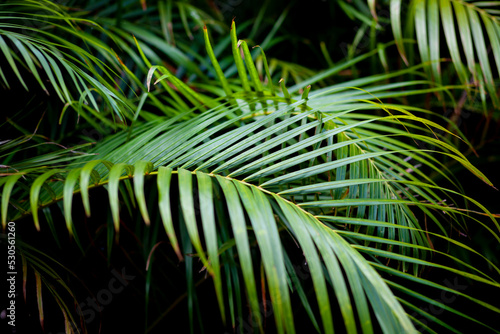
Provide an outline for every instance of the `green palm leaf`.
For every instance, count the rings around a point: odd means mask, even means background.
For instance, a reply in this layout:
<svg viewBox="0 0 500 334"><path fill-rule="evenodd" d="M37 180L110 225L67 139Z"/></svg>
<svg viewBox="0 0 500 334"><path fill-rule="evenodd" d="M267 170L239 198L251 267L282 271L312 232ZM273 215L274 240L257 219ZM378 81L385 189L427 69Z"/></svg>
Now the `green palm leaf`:
<svg viewBox="0 0 500 334"><path fill-rule="evenodd" d="M445 41L450 56L459 79L464 84L471 83L477 86L479 78L483 78L483 82L493 103L497 108L500 104L496 91L494 80L499 77L495 75L489 58L493 58L500 76L500 37L499 33L500 19L498 15L499 2L441 0L414 0L409 3L407 11L401 11L401 0L391 0L391 24L395 40L402 57L406 60L401 22L406 18L407 25L413 27L416 34L421 59L426 65L433 78L438 82L442 82L442 72L440 68L441 59L439 39L441 26L444 33ZM465 54L466 66L461 58ZM480 67L476 67L475 63L479 63ZM486 46L491 44L491 50Z"/></svg>
<svg viewBox="0 0 500 334"><path fill-rule="evenodd" d="M73 195L80 192L86 215L90 216L89 188L106 187L113 225L107 237L119 242L120 218L126 210L132 212L136 202L145 223L157 228L158 222L150 218L150 212L158 211L169 241L180 261L185 258L190 320L194 319L194 256L200 259L202 269L212 276L222 321L243 317L242 302L245 296L257 330L264 330L258 287L259 267L273 305L275 325L279 333L295 332L293 297L296 291L313 325L320 331L332 333L337 323L349 333L363 332L412 333L419 322L407 313L416 308L413 301L429 302L430 298L400 285L393 277L440 288L437 284L419 277L424 267L437 268L496 288L500 287L496 279L452 255L446 255L452 264L440 264L432 257L446 253L431 244L429 235L475 255L479 253L448 236L449 227L461 230L468 215L461 208L461 202L445 203L453 194L478 206L489 219L488 223L479 223L498 241L500 228L494 216L478 203L452 190L440 186L425 174L431 171L446 177L452 186L458 184L440 157L456 161L488 184L493 185L452 143L450 137L458 137L440 125L416 114L428 115L422 109L382 103L379 98L399 99L401 95L445 92L465 86L445 86L421 80L374 86L374 82L407 73L423 75L419 66L397 73L373 76L314 91L309 85L300 92L298 86L283 89L283 97L262 84L247 43L236 41L235 29L231 35L232 49L241 88L231 89L206 35L207 51L223 87L220 99L199 94L164 67L152 66L148 73L148 87L156 69L163 71L156 81L168 80L177 89L167 92L175 103L175 93L196 107L190 110L187 103L170 117L149 115L150 121L134 120L134 127L109 136L76 161L70 156L49 155L44 169L22 168L1 178L2 196L2 223L31 214L39 230L38 210L62 200L68 232L78 241L71 216ZM315 294L306 294L290 259L292 242L297 243L309 270ZM146 200L146 174L156 179L158 206ZM310 78L309 84L363 60L364 56ZM497 307L471 297L470 301L496 313L500 312ZM343 324L336 321L334 311L338 305ZM479 255L498 274L500 270L484 256ZM65 322L71 321L66 308L62 306ZM452 312L467 319L471 317L449 307ZM439 321L440 325L453 330L452 325ZM141 56L146 64L148 60L139 46ZM418 141L429 148L418 147Z"/></svg>
<svg viewBox="0 0 500 334"><path fill-rule="evenodd" d="M172 169L167 175L178 175L180 201L189 237L208 272L216 278L214 282L219 300L224 298L215 252L214 233L213 218L201 216L203 228L199 227L194 209L193 175L199 183L205 182L204 193L209 197L210 188L221 187L228 211L249 300L254 314L259 312L246 220L255 235L265 269L271 299L278 309L275 318L277 327L287 331L293 331L287 279L291 273L285 269L284 255L274 245L283 241L283 235L278 234L278 226L286 227L302 247L312 275L324 330L331 330L331 302L327 295L326 278L339 277L339 270L349 271L349 284L359 285L368 300L356 295L349 297L335 290L339 300L352 299L341 307L346 328L367 316L366 307L376 310L377 319L386 331L411 331L413 327L397 301L381 278L358 252L395 259L403 265L399 270L419 273L420 267L430 265L426 258L435 251L429 247L425 234L409 205L419 207L446 233L438 216L443 209L450 218L459 222L461 213L454 208L442 205L443 189L431 183L411 181L411 173L391 174L385 164L398 170L399 156L407 152L419 158L429 157L429 151L406 146L398 137L424 138L404 131L394 134L365 135L365 127L373 123L396 122L411 127L415 121L433 127L438 125L415 116L399 115L370 118L358 122L354 116L359 111L328 112L329 105L323 103L322 118L316 119L317 110L303 111L304 99L290 105L285 104L273 113L254 113L262 107L257 101L254 112L249 108L236 119L224 120L225 116L235 112L234 108L217 108L186 121L154 123L136 131L128 142L125 133L114 136L96 147L105 165L91 159L82 169L89 176L89 166L100 175L97 185L109 184L109 198L117 232L119 207L118 180L133 177L132 165L146 166L138 162L147 157L156 168L165 165ZM346 234L326 226L321 221L333 221L329 218L365 218L376 223L357 234ZM170 212L168 198L162 197L160 209L173 248L178 244ZM428 141L436 145L436 150L467 164L462 155L446 143L427 136ZM52 182L50 186L57 199L62 197L63 185L74 184L73 177L63 182ZM497 286L490 278L472 275L450 267L441 268ZM172 183L158 179L159 194L168 194ZM40 203L45 206L53 201L49 192L41 192ZM367 245L380 245L367 247L347 243L345 237L361 240ZM348 304L364 305L358 307L358 321ZM138 203L145 201L143 192L135 191ZM164 145L174 138L181 140L182 145ZM386 150L384 146L399 145L399 150ZM297 168L296 172L282 175L283 171ZM211 244L208 257L203 244ZM235 127L235 120L244 122L244 126ZM310 132L321 124L321 133ZM36 188L31 192L34 199L40 191ZM136 148L131 156L120 152L131 152L132 146ZM393 251L375 250L381 246ZM470 169L479 175L479 171L469 165ZM426 202L417 200L415 196L425 198ZM368 173L358 174L369 166ZM45 178L59 170L40 176ZM209 211L212 203L204 202ZM39 204L32 202L32 211ZM313 104L314 96L306 102ZM213 137L224 129L223 135ZM142 176L145 168L138 168ZM289 129L278 135L282 129Z"/></svg>

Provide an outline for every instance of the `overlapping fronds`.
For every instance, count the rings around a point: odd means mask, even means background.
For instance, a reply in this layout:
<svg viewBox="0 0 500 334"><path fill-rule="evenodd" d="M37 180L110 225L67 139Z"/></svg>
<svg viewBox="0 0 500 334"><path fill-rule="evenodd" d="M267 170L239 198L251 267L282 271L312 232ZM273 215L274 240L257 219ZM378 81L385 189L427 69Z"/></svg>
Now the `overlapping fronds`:
<svg viewBox="0 0 500 334"><path fill-rule="evenodd" d="M435 81L441 82L443 74L441 67L442 58L450 57L459 79L464 84L472 84L488 92L490 99L497 108L500 106L495 82L500 76L500 18L499 14L500 2L494 1L428 0L414 0L407 4L400 0L391 0L390 5L391 24L395 39L402 57L408 64L405 44L403 40L404 36L401 22L406 22L409 38L412 38L415 31L419 51L422 62L426 63L429 73ZM448 53L442 53L443 45L447 46ZM441 42L441 31L444 31L444 41Z"/></svg>
<svg viewBox="0 0 500 334"><path fill-rule="evenodd" d="M170 198L172 179L176 179L184 223L197 253L213 277L222 308L224 295L217 251L226 240L220 240L219 222L225 221L234 238L250 304L256 315L259 307L248 238L256 238L266 273L271 299L279 310L275 315L278 327L294 331L287 281L293 273L286 266L283 246L276 247L288 236L278 231L284 228L290 232L303 250L315 285L324 331L329 332L332 327L331 310L325 283L326 277L337 282L345 271L348 278L342 285L361 285L363 290L351 297L335 284L334 290L339 302L347 329L358 321L365 322L369 309L375 310L380 325L388 332L413 330L411 323L381 278L372 268L397 271L403 278L406 271L418 275L420 266L434 266L428 259L434 251L428 241L427 232L415 216L414 208L419 208L435 225L435 234L451 242L446 232L448 223L460 229L462 211L443 203L449 191L434 184L420 169L427 168L445 173L446 169L430 153L411 144L411 140L419 140L435 147L434 151L458 160L487 183L486 178L450 145L432 137L410 133L403 127L424 131L426 127L439 128L437 124L387 106L393 115L379 117L358 111L372 109L372 104L361 102L353 109L338 110L335 103L325 103L314 109L306 105L315 101L314 97L287 104L280 101L278 109L273 109L271 99L264 109L262 101L255 103L253 108L243 104L237 108L220 106L184 122L181 117L148 123L136 128L128 142L126 133L113 136L95 148L100 160L92 159L79 168L48 170L35 178L29 191L30 203L20 203L26 212L31 211L39 229L37 209L62 198L69 233L73 233L71 210L73 193L81 191L86 211L90 214L88 187L107 185L115 230L118 234L120 205L119 195L120 179L134 179L134 193L145 221L149 224L148 211L159 209L165 229L180 259L183 255L176 232L178 218L171 215ZM159 195L158 204L147 208L143 191L145 174L156 175ZM443 268L498 287L496 282L480 272L466 273L457 269ZM16 183L25 182L16 175L5 178L3 202L10 200L6 190ZM401 263L395 267L385 265L374 258L383 256ZM492 216L492 224L488 228L497 239L498 228ZM222 202L230 215L225 217L216 202ZM361 253L376 256L367 262ZM352 304L357 304L358 315L352 314ZM195 203L199 203L202 214L196 213ZM416 167L411 161L418 162L426 167Z"/></svg>
<svg viewBox="0 0 500 334"><path fill-rule="evenodd" d="M486 93L496 109L500 107L496 82L500 77L500 1L429 0L381 0L351 1L338 0L339 7L352 19L362 23L349 50L349 57L352 57L353 51L369 28L372 31L369 38L375 38L375 31L392 30L393 37L403 61L408 65L416 63L413 53L413 41L416 41L421 63L425 64L427 76L438 83L448 80L446 76L449 72L445 62L450 61L459 82L470 87L469 97L485 100ZM371 41L371 46L375 47L375 41Z"/></svg>
<svg viewBox="0 0 500 334"><path fill-rule="evenodd" d="M17 81L28 91L35 87L27 87L25 76L33 76L39 85L47 94L55 93L66 105L61 116L62 117L66 108L71 107L87 119L89 114L102 119L99 114L105 105L111 110L124 122L131 117L132 104L115 85L114 80L116 73L98 57L94 56L89 48L81 47L82 42L98 48L101 53L107 56L108 60L114 58L112 50L96 38L92 38L79 32L77 24L92 24L95 28L103 30L99 26L88 20L72 17L62 11L60 6L48 1L29 1L23 2L11 1L0 5L0 47L3 60L0 72L2 84L10 89L7 71L12 71ZM64 34L77 38L80 42L75 43L65 38ZM104 100L104 104L97 102L99 97Z"/></svg>
<svg viewBox="0 0 500 334"><path fill-rule="evenodd" d="M235 327L235 319L242 317L242 296L246 297L256 328L264 329L259 297L258 268L262 267L278 333L295 332L294 309L303 306L317 331L331 333L337 325L349 333L363 332L416 333L416 325L431 330L408 314L413 310L447 329L454 330L453 325L435 319L433 315L415 305L415 301L428 303L431 298L403 286L400 282L415 282L421 286L454 292L489 311L500 313L499 308L419 276L426 267L453 273L496 289L500 287L496 277L500 270L484 256L453 238L448 231L465 230L465 218L483 227L495 240L500 241L498 221L481 204L460 194L459 185L439 156L455 161L487 184L492 184L447 138L457 136L438 124L415 114L428 111L395 103L384 103L378 100L434 92L444 92L465 86L447 86L419 80L372 86L376 83L404 73L420 74L421 66L399 72L364 78L318 90L308 85L363 58L355 59L310 79L305 85L287 88L283 82L278 95L266 63L265 71L268 82L264 84L257 70L247 42L237 40L234 21L230 35L237 81L226 80L205 28L206 49L217 81L218 99L200 94L163 66L152 66L148 72L147 85L150 91L153 76L157 75L156 83L169 83L171 100L186 107L168 116L150 116L150 121L138 121L130 129L110 135L84 156L68 165L48 159L44 168L22 168L0 179L2 224L31 214L37 229L44 228L38 215L40 209L62 201L67 231L79 242L72 216L74 195L80 192L86 216L92 213L89 190L98 187L106 188L112 218L109 231L111 237L120 242L120 216L136 202L145 224L153 225L152 213L158 212L169 241L178 258L186 261L187 273L193 273L193 254L200 259L201 265L212 277L222 319ZM493 274L484 272L434 246L431 239L453 244L491 267ZM298 245L308 266L315 295L308 295L290 259L293 251L290 245ZM469 216L462 199L489 218L486 223ZM449 189L436 184L429 176L430 171L441 175L455 188ZM145 196L147 175L157 189L156 202ZM438 301L432 303L480 325L488 326ZM448 258L450 265L433 261L436 255ZM143 94L141 106L147 98L155 98L152 92ZM302 305L292 303L293 295L298 295ZM189 289L188 294L192 301L194 289ZM341 315L335 317L337 307Z"/></svg>

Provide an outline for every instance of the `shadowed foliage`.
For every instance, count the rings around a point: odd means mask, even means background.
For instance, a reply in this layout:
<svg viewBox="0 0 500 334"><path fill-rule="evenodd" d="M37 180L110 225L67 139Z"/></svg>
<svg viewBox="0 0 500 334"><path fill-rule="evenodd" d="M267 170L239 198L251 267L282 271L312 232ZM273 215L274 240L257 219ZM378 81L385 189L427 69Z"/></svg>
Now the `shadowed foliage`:
<svg viewBox="0 0 500 334"><path fill-rule="evenodd" d="M137 332L155 332L174 327L193 332L205 331L294 333L304 331L362 333L460 332L463 323L483 331L499 331L492 319L500 313L499 303L474 289L480 286L492 295L500 288L498 261L495 255L500 240L497 208L485 206L464 192L456 171L467 173L467 182L496 186L471 161L470 154L487 143L488 126L477 146L462 132L457 119L469 112L482 113L490 125L499 112L494 64L500 69L498 2L412 1L404 8L401 1L336 1L329 5L374 32L390 24L393 36L372 34L369 50L358 49L360 32L356 33L345 60L333 63L323 42L318 48L329 65L327 69L310 69L287 59L270 58L274 50L286 46L286 19L293 6L276 9L270 2L228 27L222 8L213 2L135 1L64 3L25 0L2 2L0 8L0 82L3 96L23 96L2 120L0 185L2 228L14 220L17 234L17 264L26 313L34 312L39 319L25 323L32 330L57 329L72 333L125 328L106 319L108 312L122 317L135 315L123 309L134 305ZM125 289L113 294L112 283L94 286L93 279L104 272L121 281ZM479 235L490 243L481 246L462 236ZM441 116L437 108L453 109L453 117ZM440 52L448 52L452 62L443 60ZM92 300L103 304L92 311ZM389 9L387 19L376 14ZM402 57L403 65L391 64ZM448 295L461 301L453 304Z"/></svg>

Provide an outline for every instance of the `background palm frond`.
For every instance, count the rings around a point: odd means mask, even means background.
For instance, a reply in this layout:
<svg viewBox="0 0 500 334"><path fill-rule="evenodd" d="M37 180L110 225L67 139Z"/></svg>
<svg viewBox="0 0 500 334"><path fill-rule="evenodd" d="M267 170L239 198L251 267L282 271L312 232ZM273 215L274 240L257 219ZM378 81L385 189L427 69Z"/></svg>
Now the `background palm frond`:
<svg viewBox="0 0 500 334"><path fill-rule="evenodd" d="M37 207L50 204L54 200L63 199L68 230L73 236L75 230L71 217L72 194L78 180L88 215L90 211L87 185L92 174L96 176L95 185L108 185L109 199L117 239L119 230L119 180L133 178L136 201L146 222L150 221L143 190L145 174L157 174L159 201L164 227L179 258L183 254L172 216L171 199L165 198L171 191L173 175L177 176L179 203L190 239L206 270L214 276L221 308L224 313L221 274L213 264L219 248L228 240L218 241L215 221L220 221L220 210L215 216L213 187L218 187L223 195L216 200L224 202L229 214L228 226L234 238L252 312L258 314L259 310L250 245L242 223L248 218L263 261L271 299L274 303L276 326L292 331L291 308L286 281L290 279L285 269L285 258L274 245L285 242L278 235L278 228L287 228L304 250L305 259L310 267L320 309L327 309L321 316L324 331L332 328L325 281L341 277L340 268L346 271L346 261L357 263L348 277L361 283L370 303L355 294L351 302L335 289L346 325L355 322L348 303L354 303L363 310L395 307L396 299L388 299L386 285L372 273L364 259L353 249L401 262L396 266L386 266L374 257L377 269L419 273L422 265L432 265L426 260L435 251L409 205L417 205L435 224L433 231L448 241L447 226L442 225L442 211L459 230L462 213L452 206L442 204L447 191L430 181L422 182L412 176L419 169L401 158L407 155L433 169L444 168L435 164L428 151L412 147L397 137L408 137L435 145L437 150L459 160L488 183L486 178L449 145L433 138L401 131L382 134L369 124L387 122L413 128L411 120L438 127L429 121L405 114L398 116L370 117L362 121L349 117L363 107L337 111L335 102L321 103L320 109L308 109L307 104L314 105L315 96L274 110L262 109L262 102L255 103L255 107L226 108L222 106L183 122L181 117L162 122L153 122L135 130L130 139L125 133L111 137L95 148L94 153L99 153L99 160L92 159L83 166L68 173L63 170L50 170L38 177L29 191L31 209L38 229ZM392 324L385 331L412 331L401 312L395 319L380 320L379 325ZM462 273L468 277L497 286L484 273ZM238 110L243 112L235 118L225 119ZM343 259L338 252L348 253L351 260ZM325 262L327 272L322 272L320 258ZM41 183L47 185L52 191L42 191ZM343 264L329 262L333 255ZM368 315L362 310L357 319L363 319ZM60 182L50 177L61 174ZM351 233L347 226L358 226ZM194 188L193 173L199 187ZM315 254L312 240L320 252ZM261 232L273 230L274 236ZM308 232L314 239L304 239ZM456 274L462 271L449 267ZM193 197L196 188L199 198ZM205 209L197 212L197 205ZM294 172L282 174L292 168Z"/></svg>

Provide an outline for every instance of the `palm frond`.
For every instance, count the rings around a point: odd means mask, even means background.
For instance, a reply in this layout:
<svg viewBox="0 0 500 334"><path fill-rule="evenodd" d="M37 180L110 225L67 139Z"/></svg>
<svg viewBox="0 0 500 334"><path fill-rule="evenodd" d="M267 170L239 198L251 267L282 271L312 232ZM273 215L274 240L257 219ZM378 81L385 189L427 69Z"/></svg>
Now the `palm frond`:
<svg viewBox="0 0 500 334"><path fill-rule="evenodd" d="M69 106L75 109L81 116L89 112L104 122L109 123L105 118L99 115L99 107L97 101L97 96L102 97L111 110L124 122L131 117L131 104L115 86L111 79L116 76L113 70L87 50L58 35L66 33L77 37L91 45L96 44L100 51L106 54L108 58L115 58L110 49L101 42L94 39L84 38L73 25L77 23L88 24L88 21L68 16L60 7L49 1L39 2L9 2L0 6L0 13L4 18L0 24L0 48L9 68L0 69L1 82L9 89L10 86L6 76L6 71L13 71L18 82L27 90L31 89L25 82L24 76L29 75L34 77L40 86L46 93L55 92L59 99L66 104L65 110ZM46 81L50 82L50 87L47 87Z"/></svg>
<svg viewBox="0 0 500 334"><path fill-rule="evenodd" d="M327 297L325 279L339 277L339 270L349 271L349 284L361 284L368 300L354 294L350 302L359 305L358 321L365 318L367 309L375 310L379 324L387 331L411 331L412 327L402 308L387 319L398 303L381 279L360 254L396 260L401 264L391 269L418 274L422 266L433 266L427 259L435 252L428 242L427 233L419 223L411 207L420 208L435 224L438 234L450 241L442 218L459 223L463 214L454 207L441 204L448 191L429 182L416 181L413 177L416 168L401 158L407 154L431 168L438 169L428 150L411 147L397 137L423 140L436 146L435 151L456 159L487 182L486 178L466 161L460 153L445 143L433 138L409 133L404 130L384 134L369 126L386 122L412 126L412 120L436 128L437 124L408 114L368 118L361 121L356 119L357 110L329 111L336 103L325 104L319 109L303 109L315 100L314 95L308 100L301 100L272 111L264 111L258 101L253 111L248 107L238 106L242 113L237 118L225 119L228 115L237 112L235 108L218 107L187 121L154 122L134 131L132 139L126 143L126 133L114 136L95 148L103 160L91 160L82 168L73 170L59 181L53 180L49 186L56 197L52 197L49 192L40 192L40 187L50 176L64 171L52 170L38 177L30 190L32 212L61 198L69 205L80 173L80 185L86 186L92 172L98 177L94 186L108 184L109 198L116 231L119 232L119 180L133 178L137 201L144 204L143 175L154 166L152 175L158 174L159 194L172 193L170 178L176 177L183 218L191 241L203 264L214 277L220 303L223 299L220 268L214 267L216 250L222 244L214 242L213 236L219 233L212 222L221 218L213 216L214 188L221 188L226 205L252 312L257 312L259 307L254 279L255 273L250 255L249 237L245 223L247 219L259 247L266 274L271 299L280 310L276 315L276 325L293 332L287 283L290 273L285 270L283 236L277 231L282 228L289 230L303 250L312 274L325 332L331 329L331 302ZM160 196L159 202L166 231L176 252L181 256L168 199ZM469 274L451 267L440 267L498 287L496 282L482 273ZM346 326L357 320L343 301L341 307ZM195 214L195 202L203 203L209 216ZM491 215L492 225L488 229L497 238L498 225ZM194 186L193 175L198 183L198 201L193 198ZM72 232L70 206L67 211L68 230ZM202 236L213 239L205 241L210 255L205 255ZM335 288L337 299L344 301L348 298ZM356 228L354 233L341 227L350 225L367 228ZM148 215L146 207L140 204L139 208L144 218ZM244 122L244 126L234 127L236 121ZM81 189L87 202L89 194ZM286 169L296 171L283 174Z"/></svg>
<svg viewBox="0 0 500 334"><path fill-rule="evenodd" d="M263 331L259 292L270 297L273 305L275 325L279 332L295 332L293 296L296 292L313 325L320 331L334 333L334 311L338 306L346 332L413 333L421 322L408 313L417 308L414 301L428 303L432 298L401 285L402 281L449 291L448 287L420 277L424 268L433 268L464 277L496 289L500 286L496 278L500 270L487 258L449 235L466 229L465 218L471 219L498 241L500 228L495 216L479 203L455 190L438 185L427 173L432 172L443 176L453 186L460 187L440 157L455 161L492 187L491 183L449 140L458 136L440 125L417 114L427 115L428 111L395 103L383 103L380 98L400 99L404 95L417 95L463 89L463 85L441 85L419 80L372 86L376 82L409 73L423 75L419 66L403 71L364 78L315 91L310 84L370 56L359 57L315 76L303 85L286 88L282 81L282 94L263 84L247 43L237 41L235 28L231 33L234 69L239 74L238 83L227 80L206 31L206 49L217 79L220 99L199 93L164 66L150 66L147 85L157 73L156 83L168 81L170 100L185 105L168 117L150 115L150 121L138 121L128 130L110 135L77 161L62 166L48 161L45 169L23 168L0 179L2 190L1 223L32 215L37 229L42 229L37 210L62 201L67 230L79 243L72 217L73 196L80 192L86 216L91 214L89 189L100 187L107 189L112 223L108 232L108 243L120 241L121 217L136 206L146 225L158 227L160 222L151 219L152 212L158 212L169 241L179 260L185 260L189 301L195 300L193 273L197 265L212 276L222 321L230 320L234 328L236 318L243 316L242 299L246 297L256 328ZM297 244L302 252L314 289L314 294L308 295L289 258ZM487 273L433 245L430 238L456 246L493 269ZM463 202L472 203L489 219L487 223L474 219L462 209ZM146 200L146 175L156 181L158 205ZM474 303L494 313L500 313L498 307L460 293ZM438 320L428 312L419 309L419 314L452 331L454 326ZM446 305L452 313L474 322L468 315ZM138 42L138 50L145 64L149 62ZM450 262L442 265L435 258L445 256ZM263 287L258 288L259 271L261 267ZM189 308L189 317L193 320L194 307ZM200 259L200 265L193 262L193 255Z"/></svg>
<svg viewBox="0 0 500 334"><path fill-rule="evenodd" d="M496 1L485 2L481 1L437 0L414 0L407 4L399 0L391 0L390 5L391 24L395 40L402 57L406 60L406 48L403 40L404 36L401 22L405 19L411 39L415 32L421 59L425 64L429 73L435 81L442 82L443 74L441 67L442 57L447 55L441 55L442 45L440 41L441 31L443 31L446 45L456 72L461 83L477 86L481 83L485 86L494 105L498 108L500 105L495 82L500 76L500 19L498 10L500 2ZM498 75L495 75L491 59L495 64Z"/></svg>

